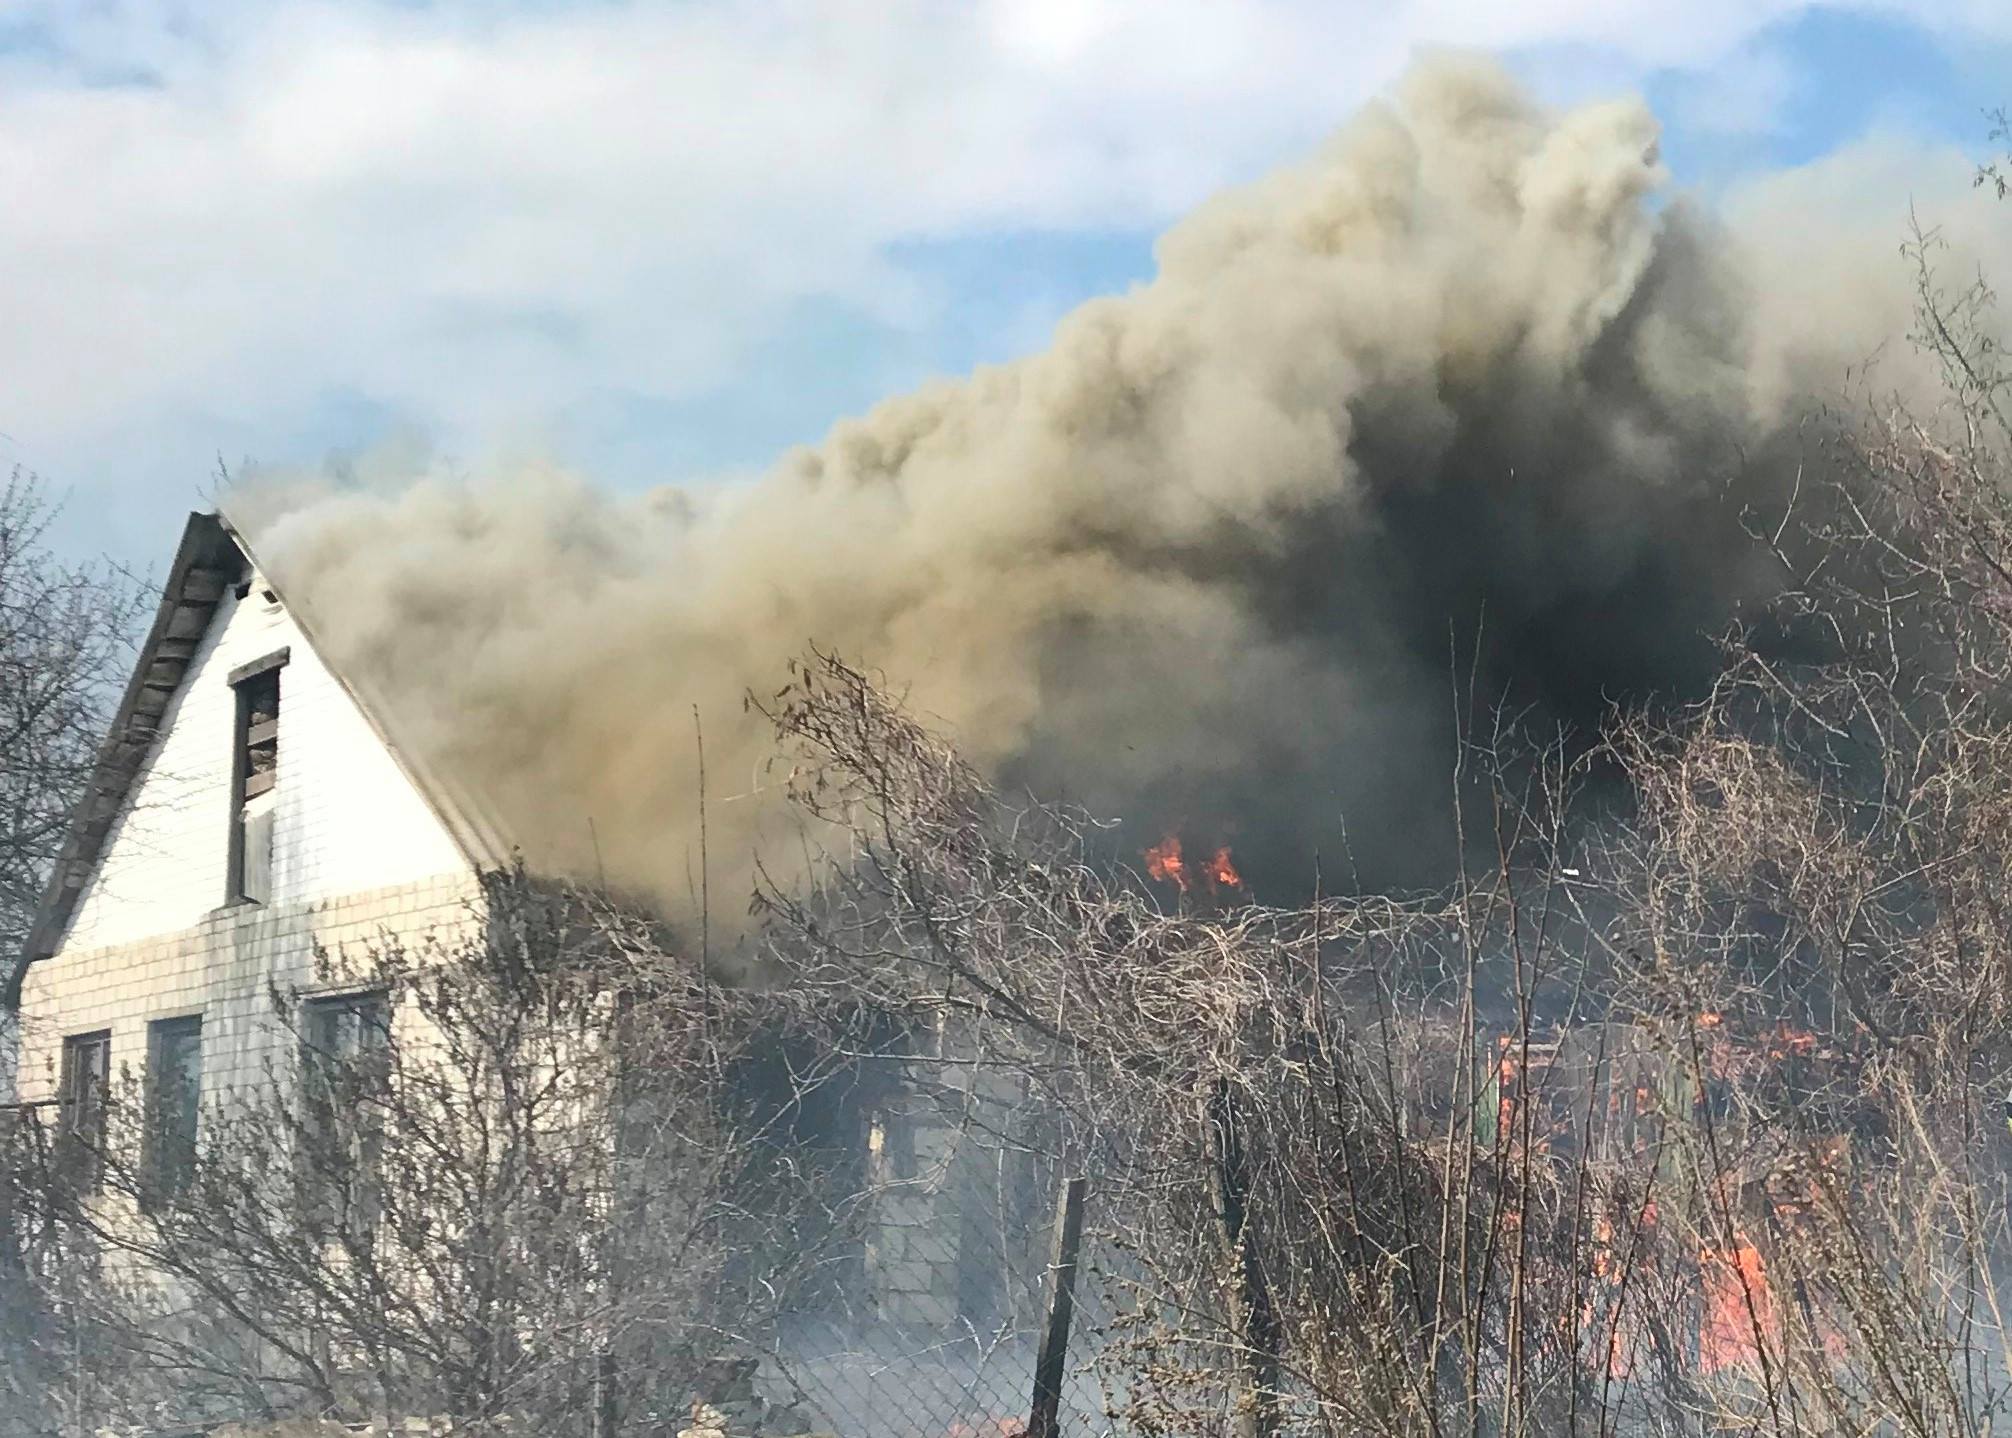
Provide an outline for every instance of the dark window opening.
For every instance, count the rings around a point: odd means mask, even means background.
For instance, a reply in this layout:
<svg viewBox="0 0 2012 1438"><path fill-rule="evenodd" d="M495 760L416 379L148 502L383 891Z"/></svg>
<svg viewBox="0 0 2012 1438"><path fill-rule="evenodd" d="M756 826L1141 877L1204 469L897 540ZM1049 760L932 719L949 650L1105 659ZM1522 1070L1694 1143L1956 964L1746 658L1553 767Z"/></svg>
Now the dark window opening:
<svg viewBox="0 0 2012 1438"><path fill-rule="evenodd" d="M150 1197L167 1202L185 1195L194 1174L201 1094L202 1028L199 1016L163 1020L150 1025L147 1088L147 1127L145 1137L144 1163Z"/></svg>
<svg viewBox="0 0 2012 1438"><path fill-rule="evenodd" d="M233 766L232 819L226 902L268 903L270 897L273 850L273 817L276 801L281 673L287 654L282 652L233 673L236 708Z"/></svg>
<svg viewBox="0 0 2012 1438"><path fill-rule="evenodd" d="M103 1186L109 1077L110 1031L101 1030L64 1039L59 1080L60 1135L60 1162L66 1176L77 1192L96 1192Z"/></svg>
<svg viewBox="0 0 2012 1438"><path fill-rule="evenodd" d="M303 1005L301 1029L302 1112L296 1161L310 1218L362 1238L374 1227L377 1207L376 1174L381 1128L379 1108L388 1060L389 1014L386 996L380 991L311 999Z"/></svg>
<svg viewBox="0 0 2012 1438"><path fill-rule="evenodd" d="M369 1067L371 1057L382 1052L388 1038L387 996L379 990L307 1000L302 1036L306 1046L310 1085L336 1079L346 1072Z"/></svg>

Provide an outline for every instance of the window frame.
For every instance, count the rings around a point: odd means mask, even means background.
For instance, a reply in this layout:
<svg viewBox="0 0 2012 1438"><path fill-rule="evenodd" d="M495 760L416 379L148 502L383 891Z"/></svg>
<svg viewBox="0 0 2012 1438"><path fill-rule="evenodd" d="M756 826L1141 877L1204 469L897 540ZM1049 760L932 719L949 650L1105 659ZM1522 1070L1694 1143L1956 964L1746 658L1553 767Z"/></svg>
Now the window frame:
<svg viewBox="0 0 2012 1438"><path fill-rule="evenodd" d="M59 1144L64 1169L69 1170L75 1192L93 1194L103 1191L108 1133L112 1030L106 1027L63 1036L58 1081ZM88 1073L95 1081L88 1090L81 1086ZM88 1069L83 1060L86 1055L97 1056ZM85 1133L86 1121L92 1132Z"/></svg>
<svg viewBox="0 0 2012 1438"><path fill-rule="evenodd" d="M355 1064L367 1053L385 1054L391 1046L392 994L380 987L311 995L300 1000L298 1104L301 1147L295 1153L296 1180L304 1210L318 1214L331 1229L343 1220L352 1242L366 1242L375 1225L377 1171L381 1146L381 1118L351 1092L331 1092L330 1064ZM347 1188L350 1201L345 1215L331 1206L337 1188ZM348 1081L359 1088L373 1079L359 1071ZM346 1044L338 1027L346 1022L355 1025ZM338 1163L334 1156L339 1145L349 1151Z"/></svg>
<svg viewBox="0 0 2012 1438"><path fill-rule="evenodd" d="M203 1016L200 1012L160 1018L149 1023L144 1115L146 1125L142 1137L142 1167L147 1202L171 1203L185 1196L192 1181L201 1128L201 1107L205 1058ZM176 1119L186 1112L187 1133L176 1133L173 1149L166 1146L167 1095L163 1087L170 1043L188 1037L194 1037L192 1073L186 1075L192 1090L183 1104L177 1104Z"/></svg>
<svg viewBox="0 0 2012 1438"><path fill-rule="evenodd" d="M253 885L248 856L248 824L244 813L247 802L259 796L249 792L253 777L249 754L258 743L271 743L274 753L273 779L258 791L269 794L276 787L280 717L283 713L284 687L280 673L290 662L290 647L284 647L230 670L228 681L233 693L232 758L225 907L270 902L271 853L267 854L263 885ZM252 706L270 685L274 731L268 738L253 739Z"/></svg>

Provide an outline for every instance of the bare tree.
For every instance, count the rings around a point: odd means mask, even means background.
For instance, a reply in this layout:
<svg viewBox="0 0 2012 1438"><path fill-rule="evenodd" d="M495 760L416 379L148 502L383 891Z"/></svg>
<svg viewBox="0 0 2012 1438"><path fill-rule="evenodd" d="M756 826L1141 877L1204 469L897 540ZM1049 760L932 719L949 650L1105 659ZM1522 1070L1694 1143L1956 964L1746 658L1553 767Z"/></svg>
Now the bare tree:
<svg viewBox="0 0 2012 1438"><path fill-rule="evenodd" d="M728 1350L828 1252L805 1235L835 1226L806 1149L780 1143L784 1107L741 1098L731 1078L761 1047L787 1042L791 1018L777 1005L711 990L696 964L672 957L651 926L604 900L504 874L489 885L474 938L326 956L309 990L274 992L263 1075L205 1107L199 1143L179 1153L148 1127L159 1122L132 1076L115 1085L103 1144L65 1171L59 1138L39 1188L41 1213L94 1275L88 1305L67 1304L58 1349L92 1345L86 1413L143 1425L306 1415L350 1421L452 1414L464 1432L511 1420L555 1435L686 1418L709 1361ZM791 1099L830 1076L831 1063L791 1073Z"/></svg>
<svg viewBox="0 0 2012 1438"><path fill-rule="evenodd" d="M871 679L833 656L812 654L771 711L801 805L836 844L816 889L763 895L779 962L800 988L861 995L915 1027L962 1030L958 1059L1015 1073L1047 1094L1057 1150L1093 1154L1117 1317L1102 1351L1113 1412L1139 1433L1687 1433L1984 1432L2008 1397L1999 1303L2007 1243L1998 1149L1981 1123L1977 1078L2002 1071L2002 1012L1988 952L2003 771L1983 736L1907 704L1917 728L1888 739L1896 687L1859 684L1851 656L1793 675L1736 654L1714 702L1674 722L1622 716L1601 762L1621 767L1638 798L1630 815L1582 830L1564 752L1492 724L1467 761L1493 794L1497 863L1418 901L1331 898L1293 912L1187 903L1167 913L1111 863L1082 815L996 793ZM1921 650L1920 664L1943 674L1949 653Z"/></svg>
<svg viewBox="0 0 2012 1438"><path fill-rule="evenodd" d="M0 486L0 1094L12 1093L13 1031L25 937L76 803L91 776L142 603L141 589L106 564L65 562L49 542L57 509L40 481L16 468ZM0 1412L37 1414L50 1421L60 1411L50 1369L51 1302L70 1274L67 1254L23 1180L36 1171L34 1133L11 1113L0 1112L0 1148L6 1156L0 1179Z"/></svg>
<svg viewBox="0 0 2012 1438"><path fill-rule="evenodd" d="M17 1000L21 949L52 862L61 845L72 810L92 771L124 670L144 597L139 588L104 563L67 563L50 546L50 528L57 512L44 485L17 468L0 487L0 955L0 1009L11 1009Z"/></svg>

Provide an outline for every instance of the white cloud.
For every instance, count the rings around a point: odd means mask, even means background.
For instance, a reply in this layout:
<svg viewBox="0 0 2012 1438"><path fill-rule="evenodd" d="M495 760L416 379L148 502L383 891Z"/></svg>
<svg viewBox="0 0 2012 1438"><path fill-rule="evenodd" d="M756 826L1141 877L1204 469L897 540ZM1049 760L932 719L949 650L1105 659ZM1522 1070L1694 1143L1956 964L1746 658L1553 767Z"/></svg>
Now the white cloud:
<svg viewBox="0 0 2012 1438"><path fill-rule="evenodd" d="M1749 48L1729 56L1700 73L1695 84L1680 90L1673 111L1666 112L1665 119L1695 133L1729 136L1764 135L1778 130L1784 111L1796 97L1805 77L1779 50Z"/></svg>
<svg viewBox="0 0 2012 1438"><path fill-rule="evenodd" d="M1153 224L1320 133L1391 76L1416 44L1599 45L1635 64L1700 64L1729 53L1788 0L1482 2L1336 3L1325 0L774 0L514 7L455 0L419 7L316 3L0 3L0 427L46 455L95 453L102 436L185 435L206 419L227 434L281 433L333 392L375 398L460 443L535 426L583 395L613 387L675 397L717 386L804 299L834 301L895 326L926 323L928 297L885 257L889 242L1014 228Z"/></svg>

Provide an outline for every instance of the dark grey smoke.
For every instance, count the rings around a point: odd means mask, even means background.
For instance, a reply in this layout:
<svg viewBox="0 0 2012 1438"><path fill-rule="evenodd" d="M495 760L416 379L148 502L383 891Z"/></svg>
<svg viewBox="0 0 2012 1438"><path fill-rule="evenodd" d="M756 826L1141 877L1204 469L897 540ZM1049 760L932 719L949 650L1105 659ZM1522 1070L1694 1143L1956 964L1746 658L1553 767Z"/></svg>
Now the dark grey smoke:
<svg viewBox="0 0 2012 1438"><path fill-rule="evenodd" d="M1541 722L1592 725L1609 701L1692 694L1711 674L1711 637L1778 583L1741 521L1778 512L1797 458L1795 421L1905 316L1898 189L1852 197L1819 231L1808 195L1751 193L1723 221L1664 199L1654 120L1633 100L1546 114L1490 63L1446 58L1425 64L1309 161L1212 201L1163 237L1152 282L1072 314L1043 354L890 401L733 493L620 499L553 471L343 487L266 477L237 494L232 508L339 660L397 699L407 733L496 810L538 864L616 879L682 910L694 888L694 705L710 757L715 894L745 878L748 853L779 819L740 695L772 687L783 660L812 639L885 670L995 774L1124 818L1134 848L1175 827L1236 850L1277 892L1305 881L1317 845L1336 874L1344 822L1363 883L1428 882L1451 858L1447 797L1456 680Z"/></svg>

